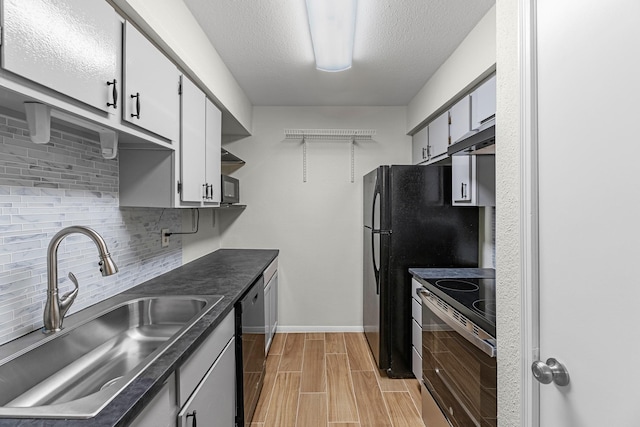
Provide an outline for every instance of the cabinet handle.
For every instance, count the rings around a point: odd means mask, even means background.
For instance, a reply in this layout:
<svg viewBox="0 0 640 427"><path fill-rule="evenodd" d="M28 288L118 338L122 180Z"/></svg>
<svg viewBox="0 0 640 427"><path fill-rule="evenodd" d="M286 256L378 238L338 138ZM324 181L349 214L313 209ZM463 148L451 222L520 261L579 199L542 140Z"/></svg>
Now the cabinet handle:
<svg viewBox="0 0 640 427"><path fill-rule="evenodd" d="M196 410L195 410L191 413L187 413L186 418L188 421L188 418L193 417L192 427L197 427L197 421Z"/></svg>
<svg viewBox="0 0 640 427"><path fill-rule="evenodd" d="M430 146L429 144L426 148L427 154L427 158L429 158L430 160L431 156L430 150Z"/></svg>
<svg viewBox="0 0 640 427"><path fill-rule="evenodd" d="M206 183L204 185L204 198L208 200L212 198L211 193L211 187L213 186Z"/></svg>
<svg viewBox="0 0 640 427"><path fill-rule="evenodd" d="M213 199L213 184L210 184L209 187L209 199Z"/></svg>
<svg viewBox="0 0 640 427"><path fill-rule="evenodd" d="M426 159L426 155L425 154L426 148L423 147L422 150L422 158L423 160Z"/></svg>
<svg viewBox="0 0 640 427"><path fill-rule="evenodd" d="M131 95L132 100L134 97L136 100L136 114L133 114L132 112L131 116L132 118L134 117L140 119L140 96L139 92L134 95Z"/></svg>
<svg viewBox="0 0 640 427"><path fill-rule="evenodd" d="M117 109L117 100L118 96L117 85L117 80L115 79L111 82L107 81L107 85L109 86L113 85L112 91L112 95L113 103L106 102L108 107L113 106L114 109Z"/></svg>
<svg viewBox="0 0 640 427"><path fill-rule="evenodd" d="M465 184L463 183L461 183L461 198L465 199L463 198L465 197L464 194Z"/></svg>
<svg viewBox="0 0 640 427"><path fill-rule="evenodd" d="M480 121L481 126L483 124L484 124L493 119L495 119L496 115L495 113L491 115Z"/></svg>

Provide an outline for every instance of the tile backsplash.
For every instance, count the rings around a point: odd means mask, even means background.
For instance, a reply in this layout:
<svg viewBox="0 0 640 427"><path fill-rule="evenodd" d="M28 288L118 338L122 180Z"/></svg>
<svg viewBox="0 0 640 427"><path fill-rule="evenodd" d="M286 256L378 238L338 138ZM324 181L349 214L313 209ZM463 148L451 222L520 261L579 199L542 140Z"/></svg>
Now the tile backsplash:
<svg viewBox="0 0 640 427"><path fill-rule="evenodd" d="M64 239L58 251L58 272L61 295L74 287L66 276L70 270L79 280L79 294L69 313L91 305L138 284L180 266L182 261L182 244L180 236L171 237L169 248L160 248L160 228L181 229L181 212L175 209L119 208L118 203L118 161L102 159L97 137L67 129L51 129L51 144L37 145L29 140L26 122L0 114L0 344L42 327L42 316L47 286L47 247L52 237L62 228L72 225L84 225L95 229L105 240L111 254L119 269L119 273L108 277L102 277L97 266L98 252L93 242L83 235L73 234Z"/></svg>

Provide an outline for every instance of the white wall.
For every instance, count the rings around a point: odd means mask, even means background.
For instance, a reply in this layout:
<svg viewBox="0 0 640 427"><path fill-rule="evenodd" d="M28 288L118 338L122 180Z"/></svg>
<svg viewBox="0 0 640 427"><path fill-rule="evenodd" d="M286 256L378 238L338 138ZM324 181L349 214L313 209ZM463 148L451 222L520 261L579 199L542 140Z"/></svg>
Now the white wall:
<svg viewBox="0 0 640 427"><path fill-rule="evenodd" d="M413 98L408 107L407 133L414 133L418 127L434 117L453 101L476 85L495 70L496 58L496 9L494 5L447 60L429 80L417 95Z"/></svg>
<svg viewBox="0 0 640 427"><path fill-rule="evenodd" d="M233 174L241 181L241 203L248 205L244 212L224 211L219 213L224 248L280 248L279 269L279 323L283 330L362 330L362 175L382 164L406 164L410 162L410 138L405 135L406 107L255 107L253 113L253 136L224 146L247 163ZM303 183L303 149L300 141L284 141L284 128L305 129L373 129L377 131L374 142L358 142L355 151L355 183L350 183L350 148L347 142L309 142L307 154L307 182Z"/></svg>
<svg viewBox="0 0 640 427"><path fill-rule="evenodd" d="M498 68L497 93L496 162L496 185L497 217L496 241L497 285L498 375L498 416L501 426L517 426L524 425L521 419L521 401L522 397L521 376L522 363L521 344L521 274L520 211L521 207L520 146L520 107L518 13L518 2L511 0L497 0L497 62Z"/></svg>
<svg viewBox="0 0 640 427"><path fill-rule="evenodd" d="M210 253L221 247L221 241L216 210L211 208L203 208L199 210L199 221L198 232L194 234L185 234L181 235L182 243L182 263L185 264ZM194 209L186 209L182 211L182 232L189 233L195 229L194 222ZM195 219L197 224L197 215Z"/></svg>
<svg viewBox="0 0 640 427"><path fill-rule="evenodd" d="M182 0L110 0L134 21L186 71L195 81L199 81L205 86L208 96L218 100L219 105L228 111L247 131L251 132L251 103L191 13ZM234 133L232 129L226 131L230 133Z"/></svg>

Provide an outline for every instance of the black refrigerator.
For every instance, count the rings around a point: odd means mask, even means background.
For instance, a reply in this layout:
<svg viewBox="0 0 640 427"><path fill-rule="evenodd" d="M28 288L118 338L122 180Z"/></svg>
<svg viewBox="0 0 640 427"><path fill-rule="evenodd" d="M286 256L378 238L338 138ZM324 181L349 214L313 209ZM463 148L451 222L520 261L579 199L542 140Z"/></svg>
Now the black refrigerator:
<svg viewBox="0 0 640 427"><path fill-rule="evenodd" d="M412 377L411 362L411 277L407 269L425 267L478 267L479 217L477 207L455 207L451 205L451 166L420 166L381 166L364 176L364 188L363 315L364 332L376 363L391 378Z"/></svg>

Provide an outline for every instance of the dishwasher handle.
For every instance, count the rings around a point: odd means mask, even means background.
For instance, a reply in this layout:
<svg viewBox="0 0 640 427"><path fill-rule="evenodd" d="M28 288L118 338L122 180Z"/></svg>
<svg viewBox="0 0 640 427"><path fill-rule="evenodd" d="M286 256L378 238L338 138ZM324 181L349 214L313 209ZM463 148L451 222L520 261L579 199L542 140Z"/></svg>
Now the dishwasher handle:
<svg viewBox="0 0 640 427"><path fill-rule="evenodd" d="M417 292L422 300L423 308L427 308L436 316L472 344L490 357L495 358L497 353L495 345L477 336L459 324L440 309L436 303L428 297L432 294L428 290L420 289Z"/></svg>

